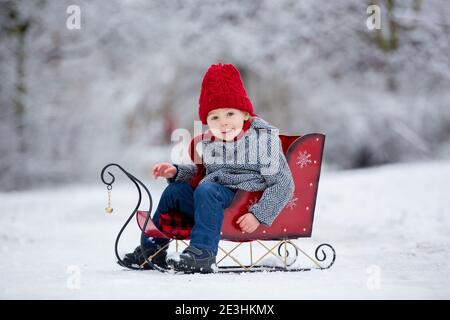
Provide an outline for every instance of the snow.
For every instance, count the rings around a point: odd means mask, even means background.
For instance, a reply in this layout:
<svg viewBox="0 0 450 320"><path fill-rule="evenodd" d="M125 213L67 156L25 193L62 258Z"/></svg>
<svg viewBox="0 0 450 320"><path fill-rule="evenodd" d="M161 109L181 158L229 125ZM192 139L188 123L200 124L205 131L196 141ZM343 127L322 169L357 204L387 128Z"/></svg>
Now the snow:
<svg viewBox="0 0 450 320"><path fill-rule="evenodd" d="M320 184L312 238L295 240L296 244L312 256L316 246L322 243L332 243L337 253L335 264L328 270L315 270L306 272L274 273L191 275L162 274L155 271L129 271L116 264L113 248L116 234L135 204L135 188L117 173L112 192L113 214L103 212L107 202L107 190L100 182L96 185L74 185L30 191L0 193L0 254L0 299L253 299L446 299L450 298L450 218L448 214L450 206L450 161L430 162L389 165L376 168L336 172L323 170ZM125 233L119 249L122 254L135 248L140 234L133 220ZM143 181L149 186L155 205L166 185L165 179Z"/></svg>

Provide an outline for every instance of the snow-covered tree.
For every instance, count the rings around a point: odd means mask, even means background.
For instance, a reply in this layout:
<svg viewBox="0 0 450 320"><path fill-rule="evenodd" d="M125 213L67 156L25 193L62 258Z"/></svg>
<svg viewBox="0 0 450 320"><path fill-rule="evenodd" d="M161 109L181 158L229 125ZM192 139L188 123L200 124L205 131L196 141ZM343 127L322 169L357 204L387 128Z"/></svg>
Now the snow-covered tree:
<svg viewBox="0 0 450 320"><path fill-rule="evenodd" d="M282 134L303 134L315 131L327 134L325 158L330 166L348 168L450 155L450 118L448 110L450 100L449 23L450 8L441 0L418 1L372 0L363 1L267 0L244 2L235 0L205 1L196 0L184 1L107 0L86 1L0 0L0 134L0 189L11 189L48 182L98 178L98 172L102 165L112 161L121 162L142 173L149 168L156 155L167 160L168 131L176 125L193 130L193 120L197 119L198 98L202 76L210 64L218 62L233 63L240 69L257 114L280 128ZM373 3L381 8L381 30L367 29L367 7ZM74 5L80 8L80 29L67 28L67 8Z"/></svg>

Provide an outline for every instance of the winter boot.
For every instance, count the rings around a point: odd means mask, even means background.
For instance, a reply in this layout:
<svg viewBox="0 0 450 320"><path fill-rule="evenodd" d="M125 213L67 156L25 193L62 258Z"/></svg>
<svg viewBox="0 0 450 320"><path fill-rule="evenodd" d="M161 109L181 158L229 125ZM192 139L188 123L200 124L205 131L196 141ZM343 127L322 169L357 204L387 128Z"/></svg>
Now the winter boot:
<svg viewBox="0 0 450 320"><path fill-rule="evenodd" d="M180 254L179 261L172 260L168 262L174 267L175 271L179 271L187 273L212 273L217 271L216 258L210 250L202 249L197 248L192 246L189 246Z"/></svg>
<svg viewBox="0 0 450 320"><path fill-rule="evenodd" d="M162 249L167 243L167 241L155 241L155 239L148 238L144 246L144 252L148 259L154 264L162 268L167 269L168 267L166 260L168 245L166 248ZM134 251L134 252L126 254L122 261L126 267L139 267L145 262L145 258L143 254L140 245ZM149 270L154 268L147 263L143 264L143 269ZM151 257L157 252L158 252L152 259ZM160 238L156 240L161 240Z"/></svg>

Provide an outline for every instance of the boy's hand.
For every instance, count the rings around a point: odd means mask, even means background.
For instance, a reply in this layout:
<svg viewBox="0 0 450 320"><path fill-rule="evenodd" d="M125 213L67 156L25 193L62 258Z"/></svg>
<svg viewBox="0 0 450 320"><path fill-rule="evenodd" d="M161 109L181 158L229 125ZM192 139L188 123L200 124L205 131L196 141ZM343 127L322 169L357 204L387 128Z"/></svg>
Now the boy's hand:
<svg viewBox="0 0 450 320"><path fill-rule="evenodd" d="M171 164L169 163L158 163L153 166L152 170L152 174L156 180L159 177L170 178L174 177L177 172L177 168Z"/></svg>
<svg viewBox="0 0 450 320"><path fill-rule="evenodd" d="M260 223L252 213L247 213L243 215L237 220L237 223L242 231L249 233L253 232L259 227Z"/></svg>

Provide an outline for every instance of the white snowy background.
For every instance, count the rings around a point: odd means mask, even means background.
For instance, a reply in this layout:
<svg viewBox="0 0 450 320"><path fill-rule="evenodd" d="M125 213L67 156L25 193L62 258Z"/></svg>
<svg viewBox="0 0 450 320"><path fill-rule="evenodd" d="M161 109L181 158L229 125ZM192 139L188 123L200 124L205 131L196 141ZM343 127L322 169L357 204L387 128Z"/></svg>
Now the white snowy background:
<svg viewBox="0 0 450 320"><path fill-rule="evenodd" d="M116 299L120 298L183 299L281 299L348 298L391 299L450 299L450 217L450 53L450 8L445 0L255 1L192 1L98 0L94 1L0 0L0 298L7 299ZM293 273L224 274L206 275L164 275L153 271L139 272L124 270L115 263L114 239L136 201L135 188L118 173L113 190L113 215L104 214L108 194L99 179L101 167L111 162L119 163L147 183L156 203L167 182L150 180L149 171L154 163L171 160L171 133L174 128L193 130L202 76L210 64L220 62L237 64L257 114L281 129L281 133L296 135L317 132L326 134L325 161L320 182L312 238L295 241L311 255L319 243L331 243L337 251L336 263L330 270ZM381 31L367 29L367 6L375 3L381 7ZM135 248L140 233L134 223L125 233L120 249L122 254ZM68 5L77 5L81 11L81 29L67 29Z"/></svg>
<svg viewBox="0 0 450 320"><path fill-rule="evenodd" d="M335 172L323 171L320 186L312 238L295 240L297 244L311 256L319 243L331 243L338 254L335 263L329 270L313 270L308 272L235 274L185 275L162 274L156 271L129 271L117 265L114 253L114 242L117 233L134 206L136 199L134 188L126 179L118 179L117 186L113 187L113 215L104 213L106 190L102 185L75 185L46 189L0 194L1 224L0 298L6 299L273 299L448 299L450 295L450 220L449 216L450 196L450 161L437 161L417 164L389 165L377 168ZM119 251L123 254L135 248L139 241L139 231L133 220L120 243ZM165 185L165 180L144 179L154 198L158 199ZM308 262L301 258L300 265L309 266Z"/></svg>

